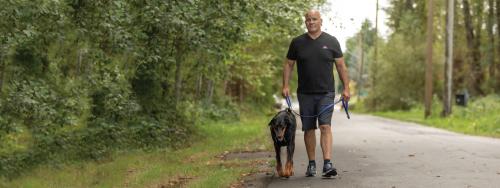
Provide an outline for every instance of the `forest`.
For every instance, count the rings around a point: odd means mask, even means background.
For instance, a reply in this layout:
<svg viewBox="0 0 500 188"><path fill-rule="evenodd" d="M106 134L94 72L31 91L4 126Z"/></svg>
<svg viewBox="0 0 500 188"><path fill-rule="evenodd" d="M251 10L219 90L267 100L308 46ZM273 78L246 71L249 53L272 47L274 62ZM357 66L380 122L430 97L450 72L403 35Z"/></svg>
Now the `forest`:
<svg viewBox="0 0 500 188"><path fill-rule="evenodd" d="M445 87L445 52L447 1L435 1L429 6L429 0L391 0L388 7L384 9L388 15L387 23L391 32L385 39L376 30L374 24L366 19L359 32L346 41L347 50L351 52L346 54L346 60L349 64L351 79L355 81L357 90L354 94L363 96L365 105L370 111L407 110L424 102L424 96L426 51L428 47L426 43L427 33L428 7L433 6L433 29L432 42L433 48L432 55L433 95L435 101L442 101ZM489 95L495 96L500 93L500 35L499 29L500 21L499 0L456 0L454 4L453 50L452 87L452 95L467 93L470 99L479 99Z"/></svg>
<svg viewBox="0 0 500 188"><path fill-rule="evenodd" d="M193 134L203 121L235 120L239 118L241 105L258 107L271 104L273 100L271 96L277 91L279 70L290 38L302 32L302 13L309 8L320 5L322 1L255 0L247 1L181 0L117 1L54 0L2 0L0 10L0 134L0 176L13 177L38 164L87 159L99 159L114 151L132 149L177 148L189 142L188 135Z"/></svg>

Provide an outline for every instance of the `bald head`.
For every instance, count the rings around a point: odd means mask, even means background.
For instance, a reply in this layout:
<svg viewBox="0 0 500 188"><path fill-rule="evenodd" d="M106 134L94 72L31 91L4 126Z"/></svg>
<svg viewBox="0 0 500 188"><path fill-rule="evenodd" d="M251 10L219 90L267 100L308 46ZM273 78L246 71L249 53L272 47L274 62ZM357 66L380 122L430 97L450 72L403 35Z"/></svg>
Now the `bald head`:
<svg viewBox="0 0 500 188"><path fill-rule="evenodd" d="M320 34L321 32L322 21L320 12L317 10L312 9L312 10L307 11L304 16L305 16L305 23L309 34L314 34L312 35Z"/></svg>
<svg viewBox="0 0 500 188"><path fill-rule="evenodd" d="M313 16L313 15L318 17L321 18L321 14L318 10L312 9L310 10L308 10L304 15L304 16L307 20L307 17Z"/></svg>

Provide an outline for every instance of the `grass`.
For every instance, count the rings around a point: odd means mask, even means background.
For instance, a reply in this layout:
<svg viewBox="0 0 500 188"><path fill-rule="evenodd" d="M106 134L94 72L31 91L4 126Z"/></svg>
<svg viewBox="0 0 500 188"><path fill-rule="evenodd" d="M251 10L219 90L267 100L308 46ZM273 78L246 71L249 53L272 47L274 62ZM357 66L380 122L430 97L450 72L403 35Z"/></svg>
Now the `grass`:
<svg viewBox="0 0 500 188"><path fill-rule="evenodd" d="M494 137L500 138L500 96L491 95L483 98L478 99L469 103L467 107L455 106L452 107L452 113L449 117L443 118L440 115L442 109L442 105L439 101L433 102L432 115L426 119L424 117L424 108L420 106L415 107L407 111L396 111L376 112L370 113L375 115L404 121L408 121L457 132L472 135L476 135Z"/></svg>
<svg viewBox="0 0 500 188"><path fill-rule="evenodd" d="M199 126L200 132L206 138L200 139L190 146L184 149L174 150L167 149L148 152L142 151L132 151L113 154L107 161L91 162L77 162L70 164L63 164L58 167L45 165L37 168L24 176L8 181L0 179L0 187L47 188L70 187L74 188L93 187L105 188L120 187L159 187L163 186L202 187L228 187L235 182L245 174L256 172L259 161L253 160L223 160L217 157L225 153L237 151L254 151L267 150L271 148L270 144L264 144L267 138L267 121L262 115L243 120L237 123L211 123Z"/></svg>

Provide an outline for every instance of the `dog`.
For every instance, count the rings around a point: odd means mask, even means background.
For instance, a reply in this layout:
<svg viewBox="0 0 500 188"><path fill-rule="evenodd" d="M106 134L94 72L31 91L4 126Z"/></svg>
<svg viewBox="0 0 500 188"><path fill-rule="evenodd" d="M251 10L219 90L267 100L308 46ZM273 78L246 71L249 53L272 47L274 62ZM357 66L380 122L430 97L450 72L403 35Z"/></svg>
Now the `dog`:
<svg viewBox="0 0 500 188"><path fill-rule="evenodd" d="M276 156L276 163L277 161L276 169L279 176L287 178L294 175L293 164L293 159L295 143L296 120L294 115L290 109L284 109L286 110L279 111L269 123L270 130L272 139L273 139ZM281 147L287 147L287 159L284 172L282 168L281 156Z"/></svg>

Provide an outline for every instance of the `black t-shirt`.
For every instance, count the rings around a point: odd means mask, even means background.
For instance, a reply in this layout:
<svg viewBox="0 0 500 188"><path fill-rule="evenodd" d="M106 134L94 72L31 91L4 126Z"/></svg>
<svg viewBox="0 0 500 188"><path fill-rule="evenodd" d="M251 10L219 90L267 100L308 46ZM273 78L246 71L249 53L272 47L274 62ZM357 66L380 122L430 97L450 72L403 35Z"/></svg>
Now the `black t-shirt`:
<svg viewBox="0 0 500 188"><path fill-rule="evenodd" d="M323 32L318 38L313 39L306 33L293 39L288 49L287 57L289 60L293 60L297 62L298 80L298 93L322 93L335 91L334 88L333 63L335 62L335 58L339 58L343 56L340 45L337 39L327 33Z"/></svg>

